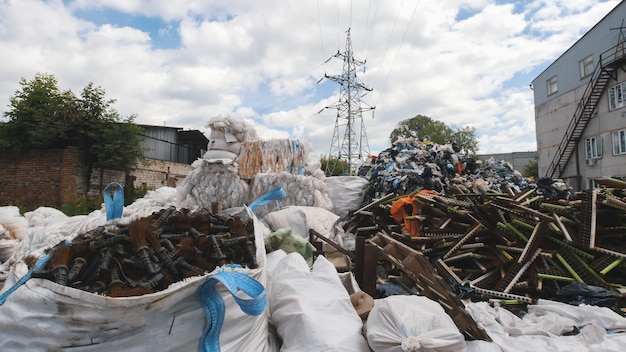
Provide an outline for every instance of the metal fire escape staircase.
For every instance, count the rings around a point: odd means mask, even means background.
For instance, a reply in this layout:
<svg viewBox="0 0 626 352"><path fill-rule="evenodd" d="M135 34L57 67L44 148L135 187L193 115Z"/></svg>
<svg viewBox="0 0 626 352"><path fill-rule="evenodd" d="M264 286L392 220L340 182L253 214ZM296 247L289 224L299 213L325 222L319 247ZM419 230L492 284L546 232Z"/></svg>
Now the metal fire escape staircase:
<svg viewBox="0 0 626 352"><path fill-rule="evenodd" d="M573 116L549 166L546 173L546 177L553 178L560 178L572 155L576 152L578 143L586 128L590 119L594 116L599 103L606 89L610 79L617 80L617 69L620 63L626 60L623 43L621 43L610 49L601 55L598 63L577 106Z"/></svg>

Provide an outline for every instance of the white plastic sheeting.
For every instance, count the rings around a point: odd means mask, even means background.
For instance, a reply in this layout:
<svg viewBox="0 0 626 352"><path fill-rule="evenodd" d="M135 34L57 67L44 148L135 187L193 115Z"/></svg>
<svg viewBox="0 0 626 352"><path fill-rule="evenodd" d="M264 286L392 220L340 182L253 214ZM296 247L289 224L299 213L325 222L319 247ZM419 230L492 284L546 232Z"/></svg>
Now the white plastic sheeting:
<svg viewBox="0 0 626 352"><path fill-rule="evenodd" d="M19 208L15 206L5 206L0 208L0 264L4 263L12 256L23 237L29 225L28 220L21 216Z"/></svg>
<svg viewBox="0 0 626 352"><path fill-rule="evenodd" d="M575 306L563 303L546 300L539 300L537 304L528 306L528 313L520 318L502 307L492 307L486 302L471 302L466 304L466 308L475 321L492 337L493 343L481 342L483 348L489 346L493 351L514 352L535 352L539 351L564 352L583 352L587 351L596 352L619 352L625 350L626 342L626 319L607 308L587 305Z"/></svg>

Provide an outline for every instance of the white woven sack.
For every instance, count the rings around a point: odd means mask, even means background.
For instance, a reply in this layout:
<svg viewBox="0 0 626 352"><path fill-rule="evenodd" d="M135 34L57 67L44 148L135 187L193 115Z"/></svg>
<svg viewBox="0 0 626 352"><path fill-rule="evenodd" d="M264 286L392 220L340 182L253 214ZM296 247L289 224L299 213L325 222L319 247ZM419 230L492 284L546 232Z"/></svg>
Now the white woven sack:
<svg viewBox="0 0 626 352"><path fill-rule="evenodd" d="M293 232L308 240L309 236L309 229L312 229L336 242L340 245L343 245L343 240L344 232L337 222L339 220L339 216L324 208L307 206L287 206L282 209L271 212L262 217L261 221L265 222L272 231L276 231L283 228L291 228Z"/></svg>
<svg viewBox="0 0 626 352"><path fill-rule="evenodd" d="M334 266L322 256L318 256L310 270L304 258L298 252L289 254L280 260L269 274L271 278L270 300L271 321L276 327L279 336L282 340L281 352L327 352L331 351L354 352L370 351L362 332L363 322L356 312Z"/></svg>
<svg viewBox="0 0 626 352"><path fill-rule="evenodd" d="M31 279L17 289L0 308L0 328L3 337L0 341L0 351L45 351L71 349L77 351L198 351L207 321L204 310L196 295L197 288L211 277L212 273L174 284L165 290L142 296L121 298L103 296L61 285L45 279ZM269 309L258 316L249 316L242 311L224 286L217 284L217 289L225 303L225 315L219 339L221 351L274 351L268 340ZM266 279L265 268L265 253L262 236L256 229L257 220L254 216L258 269L236 269L258 281L265 287Z"/></svg>
<svg viewBox="0 0 626 352"><path fill-rule="evenodd" d="M443 352L466 352L466 344L463 336L459 331L454 322L438 303L426 297L411 295L397 295L375 300L375 305L368 316L366 328L368 345L376 352L395 352L418 351Z"/></svg>

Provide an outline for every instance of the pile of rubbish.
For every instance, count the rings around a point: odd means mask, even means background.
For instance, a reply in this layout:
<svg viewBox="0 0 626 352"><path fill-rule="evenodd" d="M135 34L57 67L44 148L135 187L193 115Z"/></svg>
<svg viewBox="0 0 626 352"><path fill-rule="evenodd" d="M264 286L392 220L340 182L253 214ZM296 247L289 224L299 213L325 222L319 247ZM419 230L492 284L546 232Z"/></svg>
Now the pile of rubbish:
<svg viewBox="0 0 626 352"><path fill-rule="evenodd" d="M167 351L379 351L620 351L626 342L626 318L620 315L623 302L618 290L624 285L624 257L622 223L626 209L626 185L610 179L611 188L574 193L559 180L525 178L504 161L479 161L463 156L454 145L437 145L426 140L410 139L399 141L359 169L359 176L325 177L307 142L283 140L259 141L254 129L243 121L228 117L212 119L208 125L212 131L207 153L193 164L194 169L177 188L163 187L124 207L119 217L109 218L106 207L85 216L68 217L53 209L41 208L21 216L14 207L0 208L0 256L0 325L6 338L0 341L0 350L43 349L108 350L115 346L130 350L157 349ZM568 289L578 296L554 299Z"/></svg>
<svg viewBox="0 0 626 352"><path fill-rule="evenodd" d="M391 147L383 151L363 164L358 171L359 175L369 180L370 184L364 195L364 202L367 203L374 199L379 199L388 194L403 195L410 194L423 189L431 190L444 195L453 193L455 186L460 185L470 188L476 193L497 192L506 187L521 190L529 187L529 180L525 178L507 162L490 159L485 161L477 160L462 154L454 144L439 145L427 139L410 138L396 140Z"/></svg>
<svg viewBox="0 0 626 352"><path fill-rule="evenodd" d="M47 278L60 285L72 287L93 293L115 297L124 297L145 295L166 289L172 284L190 277L204 275L224 265L239 265L249 268L257 268L254 232L250 222L244 223L240 216L226 217L206 211L191 213L184 209L178 210L173 206L147 217L134 220L127 224L118 224L114 226L100 226L90 231L78 235L69 243L63 242L51 249L51 259L43 271L33 273L33 277Z"/></svg>

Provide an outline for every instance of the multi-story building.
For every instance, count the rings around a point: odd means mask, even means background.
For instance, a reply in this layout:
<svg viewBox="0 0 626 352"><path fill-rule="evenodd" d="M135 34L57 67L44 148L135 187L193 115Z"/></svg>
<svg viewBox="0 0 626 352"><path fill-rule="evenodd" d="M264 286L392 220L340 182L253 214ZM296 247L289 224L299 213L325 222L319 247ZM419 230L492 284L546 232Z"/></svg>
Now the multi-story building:
<svg viewBox="0 0 626 352"><path fill-rule="evenodd" d="M625 39L626 31L626 2L622 1L536 78L531 82L534 92L535 114L539 175L562 179L576 190L588 189L596 186L599 179L609 177L626 179L626 47Z"/></svg>

